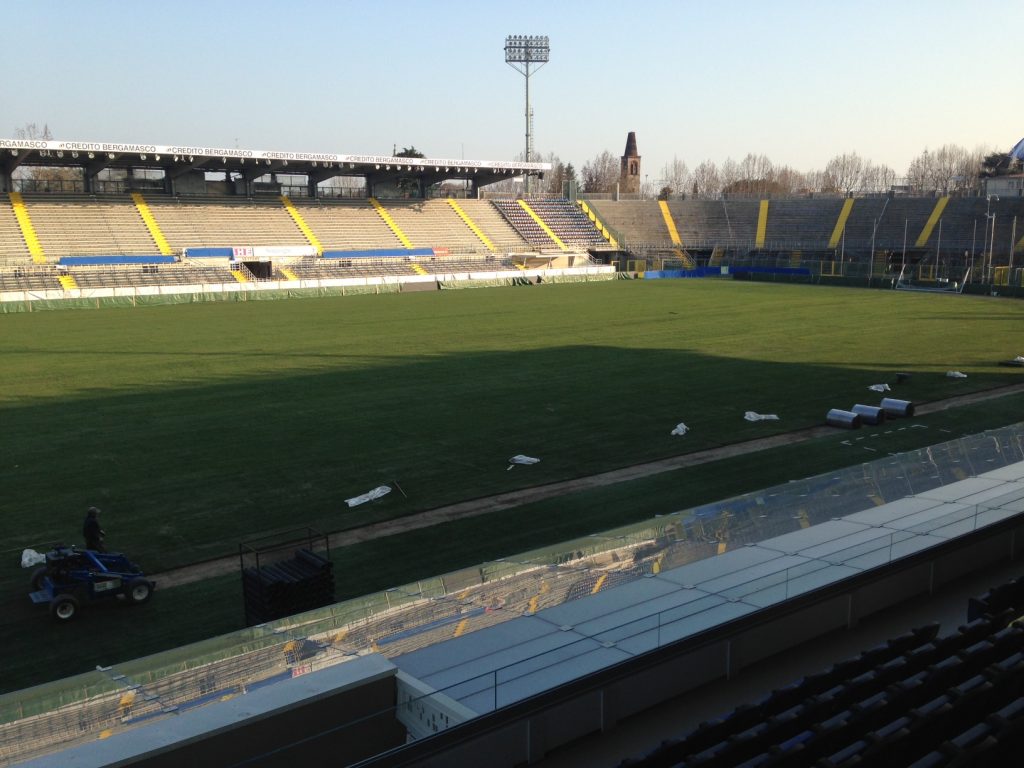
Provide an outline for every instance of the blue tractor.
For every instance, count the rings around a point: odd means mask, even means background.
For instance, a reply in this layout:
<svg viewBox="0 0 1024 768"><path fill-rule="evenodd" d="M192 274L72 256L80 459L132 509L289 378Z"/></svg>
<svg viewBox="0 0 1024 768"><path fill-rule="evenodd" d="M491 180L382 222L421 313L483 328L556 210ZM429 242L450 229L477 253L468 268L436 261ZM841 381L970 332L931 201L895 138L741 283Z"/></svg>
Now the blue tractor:
<svg viewBox="0 0 1024 768"><path fill-rule="evenodd" d="M123 554L102 552L61 545L46 553L46 562L31 574L31 600L36 604L48 604L52 616L59 621L66 622L74 618L84 603L98 600L119 599L134 605L148 602L156 584L145 577L141 569Z"/></svg>

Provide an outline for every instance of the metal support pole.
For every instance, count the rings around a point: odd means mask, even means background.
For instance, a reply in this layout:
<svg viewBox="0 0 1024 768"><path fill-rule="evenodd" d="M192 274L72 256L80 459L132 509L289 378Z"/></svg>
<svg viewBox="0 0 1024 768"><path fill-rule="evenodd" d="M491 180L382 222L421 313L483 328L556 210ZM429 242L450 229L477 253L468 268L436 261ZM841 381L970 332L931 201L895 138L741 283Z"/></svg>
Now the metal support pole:
<svg viewBox="0 0 1024 768"><path fill-rule="evenodd" d="M524 162L529 163L531 159L531 141L530 118L530 100L529 89L530 67L529 60L525 64L525 153ZM524 175L524 192L527 197L530 192L530 175L527 171Z"/></svg>
<svg viewBox="0 0 1024 768"><path fill-rule="evenodd" d="M1017 216L1015 215L1013 219L1011 234L1009 255L1008 274L1009 279L1012 280L1012 276L1014 256L1014 252L1016 236Z"/></svg>
<svg viewBox="0 0 1024 768"><path fill-rule="evenodd" d="M991 283L994 276L994 245L995 231L996 215L994 212L991 216L992 220L992 230L990 238L989 266L990 282Z"/></svg>

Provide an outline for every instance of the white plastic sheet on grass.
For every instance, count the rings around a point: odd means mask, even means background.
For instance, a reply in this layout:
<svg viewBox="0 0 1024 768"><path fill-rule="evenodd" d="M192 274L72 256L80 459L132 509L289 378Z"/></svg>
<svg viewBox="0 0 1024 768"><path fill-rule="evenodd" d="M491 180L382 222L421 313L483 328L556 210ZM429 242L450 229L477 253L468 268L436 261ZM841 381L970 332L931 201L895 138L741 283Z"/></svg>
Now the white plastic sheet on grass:
<svg viewBox="0 0 1024 768"><path fill-rule="evenodd" d="M22 554L21 561L21 568L27 568L37 566L46 562L46 556L32 549L25 549Z"/></svg>
<svg viewBox="0 0 1024 768"><path fill-rule="evenodd" d="M883 383L881 384L875 384L868 386L869 390L877 392L882 392L891 391L891 387L887 384Z"/></svg>
<svg viewBox="0 0 1024 768"><path fill-rule="evenodd" d="M746 411L743 419L752 422L774 420L779 420L779 417L775 414L761 414L751 411Z"/></svg>
<svg viewBox="0 0 1024 768"><path fill-rule="evenodd" d="M508 459L509 465L506 470L511 470L516 465L532 465L540 462L539 458L532 457L521 454L518 454Z"/></svg>
<svg viewBox="0 0 1024 768"><path fill-rule="evenodd" d="M380 498L391 492L391 488L386 485L377 487L366 493L346 500L346 504L351 508Z"/></svg>
<svg viewBox="0 0 1024 768"><path fill-rule="evenodd" d="M685 423L680 423L669 433L674 436L683 436L690 430Z"/></svg>

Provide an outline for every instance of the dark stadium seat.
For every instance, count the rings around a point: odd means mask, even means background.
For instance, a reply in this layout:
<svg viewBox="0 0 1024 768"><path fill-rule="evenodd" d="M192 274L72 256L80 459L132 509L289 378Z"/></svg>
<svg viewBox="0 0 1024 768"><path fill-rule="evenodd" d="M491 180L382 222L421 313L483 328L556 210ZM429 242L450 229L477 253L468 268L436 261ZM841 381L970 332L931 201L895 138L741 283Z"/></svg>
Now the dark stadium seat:
<svg viewBox="0 0 1024 768"><path fill-rule="evenodd" d="M854 658L834 665L826 672L805 677L762 698L756 705L741 706L720 720L704 723L681 740L664 743L643 759L622 765L665 766L780 766L816 764L824 768L859 765L904 764L923 759L947 739L949 744L937 752L951 759L995 749L995 736L1002 729L1017 729L1024 720L1024 668L1024 629L1007 624L1010 612L974 620L947 637L937 638L937 625L930 625L866 650Z"/></svg>
<svg viewBox="0 0 1024 768"><path fill-rule="evenodd" d="M1024 612L1024 578L1019 577L996 587L990 588L984 595L969 598L968 605L968 622L986 614L994 614L1009 609L1015 610L1018 614Z"/></svg>

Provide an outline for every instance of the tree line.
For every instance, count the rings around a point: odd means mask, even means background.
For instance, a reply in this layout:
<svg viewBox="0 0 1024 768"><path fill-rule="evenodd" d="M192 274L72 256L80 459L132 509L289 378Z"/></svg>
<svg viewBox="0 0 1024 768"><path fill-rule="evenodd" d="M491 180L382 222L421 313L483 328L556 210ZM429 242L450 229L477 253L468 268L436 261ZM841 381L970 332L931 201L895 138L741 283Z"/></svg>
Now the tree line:
<svg viewBox="0 0 1024 768"><path fill-rule="evenodd" d="M983 146L972 150L953 144L947 144L935 150L925 149L911 161L903 176L887 165L873 162L853 151L834 156L820 169L800 171L786 165L776 165L764 154L747 153L739 162L730 157L720 164L706 159L692 169L676 155L655 174L646 174L641 185L641 197L666 199L672 197L716 198L725 195L756 196L788 196L818 194L879 194L897 188L913 194L969 194L982 192L985 178L1020 171L1020 162L1012 160L1007 153ZM620 180L620 158L605 150L583 164L579 171L553 152L533 157L534 161L549 162L553 169L532 187L537 193L564 194L570 182L587 193L614 193ZM17 138L52 138L49 126L28 123L14 131ZM521 179L509 179L489 186L489 191L499 194L517 194L521 189ZM67 169L34 169L32 175L37 178L51 175L62 178ZM422 153L413 146L397 152L398 156L423 157ZM515 159L523 160L523 153L518 153Z"/></svg>
<svg viewBox="0 0 1024 768"><path fill-rule="evenodd" d="M982 146L971 150L949 143L936 150L925 149L913 159L902 175L892 168L864 157L853 151L834 156L823 168L801 171L786 165L776 165L764 154L749 153L738 161L730 157L720 164L706 159L692 169L677 156L663 166L659 173L646 176L641 186L642 196L662 198L688 196L713 199L722 195L773 196L816 194L869 194L901 189L916 194L968 194L981 192L985 178L1020 169L1005 154ZM583 191L602 193L614 192L619 181L619 159L606 150L583 165L580 179Z"/></svg>

